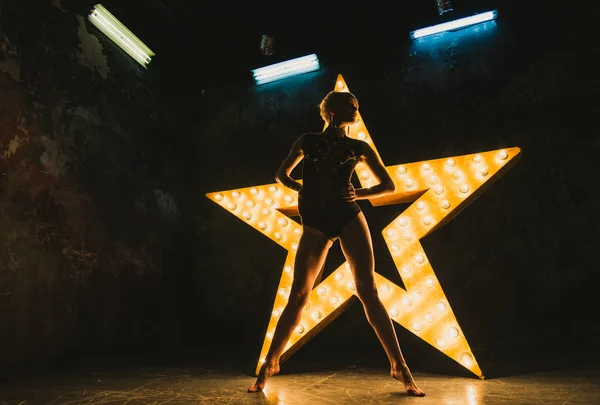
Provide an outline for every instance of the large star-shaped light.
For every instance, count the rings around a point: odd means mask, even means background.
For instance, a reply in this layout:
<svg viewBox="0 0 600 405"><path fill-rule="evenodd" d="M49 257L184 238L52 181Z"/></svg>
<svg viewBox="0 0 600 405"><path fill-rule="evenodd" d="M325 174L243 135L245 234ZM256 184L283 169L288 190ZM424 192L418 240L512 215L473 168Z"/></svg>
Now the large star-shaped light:
<svg viewBox="0 0 600 405"><path fill-rule="evenodd" d="M392 319L481 378L484 377L422 246L420 240L452 219L484 190L484 186L492 185L514 162L521 149L515 147L504 149L386 167L396 186L394 194L370 200L374 206L414 202L382 231L386 243L405 287L401 287L377 273L375 277L380 296ZM302 230L302 226L288 216L297 214L297 193L275 183L259 185L238 189L206 193L209 198L287 250L288 254L284 264L272 313L256 369L257 374L269 348L278 318L287 301L293 277L294 260ZM291 337L279 361L284 361L340 314L357 293L348 264L344 263L323 280L318 280L303 311L300 323ZM364 140L377 150L359 113L358 120L351 128L349 137ZM357 174L362 187L370 187L378 182L366 164L358 163ZM349 91L342 76L338 75L334 91Z"/></svg>

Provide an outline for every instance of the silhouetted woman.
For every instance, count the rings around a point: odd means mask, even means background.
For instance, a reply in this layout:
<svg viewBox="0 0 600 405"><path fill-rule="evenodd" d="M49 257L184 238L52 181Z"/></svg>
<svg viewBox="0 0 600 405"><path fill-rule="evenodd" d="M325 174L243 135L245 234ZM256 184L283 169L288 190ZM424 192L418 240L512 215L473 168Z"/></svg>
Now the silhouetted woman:
<svg viewBox="0 0 600 405"><path fill-rule="evenodd" d="M305 133L298 138L276 173L276 180L284 186L299 192L298 205L303 231L296 254L292 287L287 303L276 326L270 348L260 369L256 382L247 391L254 392L262 390L268 378L280 372L279 359L293 331L300 321L302 310L307 302L315 281L326 259L327 254L334 241L339 239L342 251L352 271L358 297L362 303L367 317L385 350L390 362L392 377L403 382L408 395L425 396L424 392L418 388L403 357L392 322L378 295L374 277L374 257L371 237L367 222L356 200L378 197L395 192L395 186L380 158L366 142L348 137L349 125L356 123L358 111L358 101L352 93L332 91L320 102L320 114L327 124L323 133ZM372 187L355 189L350 181L358 161L367 163L380 182ZM291 172L303 158L302 184L290 177Z"/></svg>

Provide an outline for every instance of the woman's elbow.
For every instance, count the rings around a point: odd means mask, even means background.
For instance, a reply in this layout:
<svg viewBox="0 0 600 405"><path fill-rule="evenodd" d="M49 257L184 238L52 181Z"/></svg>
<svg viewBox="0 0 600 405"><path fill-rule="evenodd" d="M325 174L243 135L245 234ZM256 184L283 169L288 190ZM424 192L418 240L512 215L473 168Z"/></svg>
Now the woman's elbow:
<svg viewBox="0 0 600 405"><path fill-rule="evenodd" d="M388 193L392 193L395 192L396 188L395 183L391 180L385 183L385 189Z"/></svg>

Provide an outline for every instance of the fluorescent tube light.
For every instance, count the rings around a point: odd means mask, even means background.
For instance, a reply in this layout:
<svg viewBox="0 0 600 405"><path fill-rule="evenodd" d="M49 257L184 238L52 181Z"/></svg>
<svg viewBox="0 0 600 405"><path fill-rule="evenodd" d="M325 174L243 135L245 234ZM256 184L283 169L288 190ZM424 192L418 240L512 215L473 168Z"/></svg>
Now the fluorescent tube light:
<svg viewBox="0 0 600 405"><path fill-rule="evenodd" d="M309 55L270 65L260 68L252 70L255 82L259 85L293 76L318 70L320 69L320 64L316 54Z"/></svg>
<svg viewBox="0 0 600 405"><path fill-rule="evenodd" d="M104 7L98 3L90 11L88 18L91 23L120 47L124 51L145 68L151 62L151 58L156 55Z"/></svg>
<svg viewBox="0 0 600 405"><path fill-rule="evenodd" d="M420 29L410 32L410 38L415 39L443 32L467 27L468 26L496 19L498 14L497 10L495 10L455 20Z"/></svg>

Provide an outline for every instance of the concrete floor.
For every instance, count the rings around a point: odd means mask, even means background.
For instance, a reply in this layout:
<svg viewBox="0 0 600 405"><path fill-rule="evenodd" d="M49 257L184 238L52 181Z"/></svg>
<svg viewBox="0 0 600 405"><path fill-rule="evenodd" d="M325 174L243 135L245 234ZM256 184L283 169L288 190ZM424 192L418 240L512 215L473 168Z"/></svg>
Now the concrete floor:
<svg viewBox="0 0 600 405"><path fill-rule="evenodd" d="M600 404L600 368L587 368L577 371L541 372L482 380L474 378L414 373L417 384L428 394L422 398L408 397L404 392L402 385L388 376L385 369L361 368L349 368L327 371L283 373L271 379L263 393L248 394L245 389L254 381L253 375L211 367L145 367L112 369L90 367L85 371L56 371L34 376L22 376L0 382L0 405L59 404L63 405L82 404L226 404L230 405L261 404L293 405L330 404L394 404L477 405L532 404L589 405Z"/></svg>

